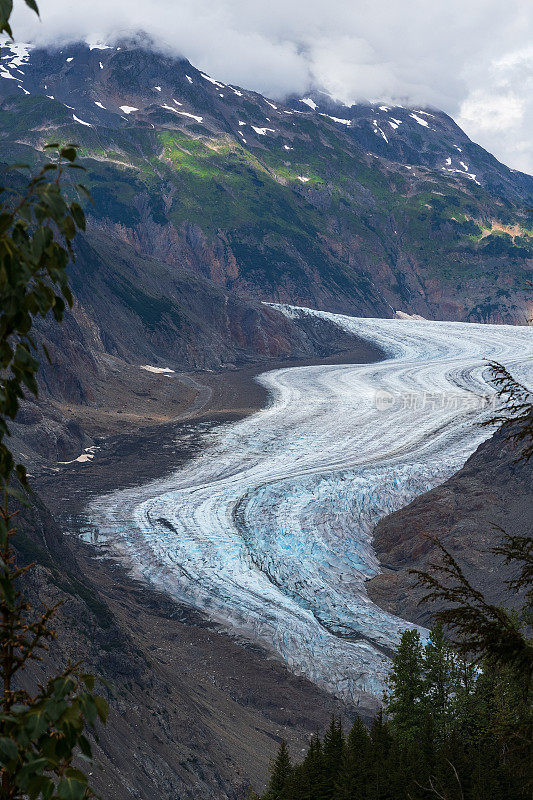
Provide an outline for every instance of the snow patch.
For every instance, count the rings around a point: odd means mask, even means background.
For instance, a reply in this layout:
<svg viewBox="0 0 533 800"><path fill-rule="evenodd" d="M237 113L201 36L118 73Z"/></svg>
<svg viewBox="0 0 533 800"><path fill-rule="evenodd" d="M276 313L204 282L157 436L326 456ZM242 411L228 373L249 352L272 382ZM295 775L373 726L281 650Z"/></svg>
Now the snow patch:
<svg viewBox="0 0 533 800"><path fill-rule="evenodd" d="M188 112L178 110L171 106L167 105L162 105L161 107L166 110L168 110L180 115L188 117L193 119L200 123L204 122L202 116L198 116Z"/></svg>
<svg viewBox="0 0 533 800"><path fill-rule="evenodd" d="M303 176L297 176L297 179L304 183L308 182L310 179L310 178Z"/></svg>
<svg viewBox="0 0 533 800"><path fill-rule="evenodd" d="M106 110L106 107L99 101L94 101L95 105L96 105L101 108L101 109Z"/></svg>
<svg viewBox="0 0 533 800"><path fill-rule="evenodd" d="M335 122L349 126L351 125L351 120L339 118L320 112L319 112L321 116L327 117Z"/></svg>
<svg viewBox="0 0 533 800"><path fill-rule="evenodd" d="M161 92L161 86L155 86L154 89L155 90L159 92Z"/></svg>
<svg viewBox="0 0 533 800"><path fill-rule="evenodd" d="M164 367L160 367L149 365L141 365L141 369L156 374L168 374L175 373L175 369Z"/></svg>
<svg viewBox="0 0 533 800"><path fill-rule="evenodd" d="M94 459L95 453L99 448L95 446L92 446L85 449L81 455L74 459L69 461L61 461L57 463L66 465L67 464L71 464L77 462L81 463L85 463Z"/></svg>
<svg viewBox="0 0 533 800"><path fill-rule="evenodd" d="M225 88L225 84L219 82L207 75L203 73L200 73L202 78L203 78L214 85L220 88Z"/></svg>
<svg viewBox="0 0 533 800"><path fill-rule="evenodd" d="M123 105L125 106L120 106L120 110L122 110L125 114L129 115L131 113L139 110L138 108L129 106L127 105Z"/></svg>
<svg viewBox="0 0 533 800"><path fill-rule="evenodd" d="M94 127L91 124L79 118L74 114L72 116L74 121L84 126L90 127Z"/></svg>
<svg viewBox="0 0 533 800"><path fill-rule="evenodd" d="M252 125L252 129L259 135L266 135L267 132L275 132L275 130L273 129L268 128L264 127L265 128L256 127Z"/></svg>
<svg viewBox="0 0 533 800"><path fill-rule="evenodd" d="M395 318L403 320L426 320L423 316L417 314L413 314L413 315L397 310L395 312Z"/></svg>
<svg viewBox="0 0 533 800"><path fill-rule="evenodd" d="M428 122L420 117L413 113L412 112L409 116L414 119L417 123L425 127L429 127Z"/></svg>
<svg viewBox="0 0 533 800"><path fill-rule="evenodd" d="M312 110L316 110L317 106L318 107L316 103L310 98L303 98L299 101L309 106Z"/></svg>

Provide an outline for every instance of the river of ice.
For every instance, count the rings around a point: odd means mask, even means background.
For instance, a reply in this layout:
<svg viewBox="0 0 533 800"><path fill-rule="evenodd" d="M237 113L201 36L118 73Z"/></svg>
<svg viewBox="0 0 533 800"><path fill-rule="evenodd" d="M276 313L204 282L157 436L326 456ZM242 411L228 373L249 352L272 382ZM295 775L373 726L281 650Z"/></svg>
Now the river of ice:
<svg viewBox="0 0 533 800"><path fill-rule="evenodd" d="M231 632L264 646L287 663L291 670L348 700L361 692L380 693L388 656L402 629L411 625L375 606L366 595L365 582L381 570L372 546L372 531L378 520L452 475L491 431L476 424L490 413L494 393L484 358L504 362L520 380L531 385L533 377L533 336L530 328L509 326L405 320L364 319L278 306L287 315L314 314L383 347L389 358L374 364L314 366L282 369L262 374L259 379L271 392L270 406L242 421L223 426L212 432L204 451L171 476L137 488L114 492L93 501L88 509L92 541L129 568L133 575L204 613Z"/></svg>

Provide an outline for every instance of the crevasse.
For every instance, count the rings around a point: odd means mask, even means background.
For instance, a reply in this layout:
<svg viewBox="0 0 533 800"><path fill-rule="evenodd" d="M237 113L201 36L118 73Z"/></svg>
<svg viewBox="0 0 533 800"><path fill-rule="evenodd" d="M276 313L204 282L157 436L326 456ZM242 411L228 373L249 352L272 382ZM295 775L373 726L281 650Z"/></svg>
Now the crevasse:
<svg viewBox="0 0 533 800"><path fill-rule="evenodd" d="M533 376L533 340L531 329L506 326L405 320L362 319L277 305L288 317L309 314L330 320L342 328L380 345L389 357L375 364L319 366L282 369L263 374L259 380L271 390L269 407L240 422L217 428L203 453L167 479L97 498L88 509L96 544L125 565L133 575L206 614L234 634L259 643L283 659L294 672L347 699L356 699L359 692L380 693L389 655L402 629L413 626L375 606L366 595L365 581L380 571L372 545L372 530L379 519L450 476L491 432L476 424L490 412L493 395L484 358L502 361L526 384Z"/></svg>

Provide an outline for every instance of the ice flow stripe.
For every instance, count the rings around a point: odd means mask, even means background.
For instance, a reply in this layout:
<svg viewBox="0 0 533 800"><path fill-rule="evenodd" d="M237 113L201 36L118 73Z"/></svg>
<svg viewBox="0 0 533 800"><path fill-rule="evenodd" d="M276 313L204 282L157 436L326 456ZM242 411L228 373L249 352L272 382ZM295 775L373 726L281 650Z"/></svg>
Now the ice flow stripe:
<svg viewBox="0 0 533 800"><path fill-rule="evenodd" d="M387 656L406 623L371 603L364 582L380 571L372 545L372 530L379 519L449 477L490 433L476 425L483 413L478 407L432 403L420 408L398 402L390 411L376 409L375 390L383 390L395 396L407 393L451 394L466 399L491 392L484 358L498 359L508 365L522 381L531 382L533 353L532 329L505 326L402 320L360 319L278 305L287 316L309 314L328 319L341 328L381 345L390 357L383 362L361 365L333 365L282 369L263 374L259 379L272 393L268 408L242 421L216 429L203 453L169 478L95 499L88 510L99 543L129 568L135 576L202 611L234 633L260 643L279 655L295 672L344 697L355 697L359 691L380 692Z"/></svg>

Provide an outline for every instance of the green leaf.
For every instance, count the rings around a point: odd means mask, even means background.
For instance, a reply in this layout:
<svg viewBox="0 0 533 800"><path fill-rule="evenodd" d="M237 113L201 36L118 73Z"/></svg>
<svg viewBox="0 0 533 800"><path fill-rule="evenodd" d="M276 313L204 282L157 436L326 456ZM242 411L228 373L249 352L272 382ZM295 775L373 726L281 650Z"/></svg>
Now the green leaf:
<svg viewBox="0 0 533 800"><path fill-rule="evenodd" d="M72 146L69 146L61 148L60 153L61 156L70 162L72 162L76 159L77 153L76 148Z"/></svg>
<svg viewBox="0 0 533 800"><path fill-rule="evenodd" d="M27 474L26 467L23 465L20 464L16 465L16 473L18 478L22 485L26 485L27 483Z"/></svg>
<svg viewBox="0 0 533 800"><path fill-rule="evenodd" d="M98 713L99 719L105 724L108 716L109 708L107 701L101 696L96 695L98 696L94 696L94 700Z"/></svg>
<svg viewBox="0 0 533 800"><path fill-rule="evenodd" d="M95 677L91 674L83 674L81 677L82 682L83 682L89 691L92 692L94 688L95 682Z"/></svg>
<svg viewBox="0 0 533 800"><path fill-rule="evenodd" d="M15 742L11 739L4 737L0 737L0 761L4 764L18 757L18 748Z"/></svg>
<svg viewBox="0 0 533 800"><path fill-rule="evenodd" d="M92 202L92 197L90 193L87 189L83 184L77 184L76 187L78 190L80 192L89 200Z"/></svg>
<svg viewBox="0 0 533 800"><path fill-rule="evenodd" d="M81 750L82 754L88 761L92 761L92 751L91 746L88 740L84 735L80 735L78 740L78 744Z"/></svg>
<svg viewBox="0 0 533 800"><path fill-rule="evenodd" d="M26 5L31 9L39 16L39 10L35 0L25 0Z"/></svg>
<svg viewBox="0 0 533 800"><path fill-rule="evenodd" d="M10 164L7 168L6 166L6 171L12 171L22 169L31 169L30 165L26 163L22 162L16 162L12 164Z"/></svg>
<svg viewBox="0 0 533 800"><path fill-rule="evenodd" d="M20 503L26 507L31 507L31 503L29 502L24 494L18 490L10 486L8 486L6 490L9 495L17 499Z"/></svg>
<svg viewBox="0 0 533 800"><path fill-rule="evenodd" d="M78 202L73 202L70 207L71 213L77 225L81 230L85 230L86 226L85 215L81 207Z"/></svg>
<svg viewBox="0 0 533 800"><path fill-rule="evenodd" d="M0 25L4 26L7 25L12 11L13 5L12 0L0 0Z"/></svg>
<svg viewBox="0 0 533 800"><path fill-rule="evenodd" d="M86 782L82 782L73 778L68 777L64 777L57 786L57 794L60 800L84 800L86 789Z"/></svg>
<svg viewBox="0 0 533 800"><path fill-rule="evenodd" d="M37 800L37 798L43 798L43 800L47 800L52 796L55 787L51 779L42 774L29 779L27 786L27 792L29 800Z"/></svg>
<svg viewBox="0 0 533 800"><path fill-rule="evenodd" d="M80 782L87 784L88 780L85 774L80 770L76 768L70 767L65 770L65 777L72 778Z"/></svg>

